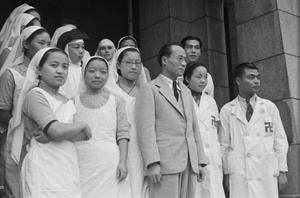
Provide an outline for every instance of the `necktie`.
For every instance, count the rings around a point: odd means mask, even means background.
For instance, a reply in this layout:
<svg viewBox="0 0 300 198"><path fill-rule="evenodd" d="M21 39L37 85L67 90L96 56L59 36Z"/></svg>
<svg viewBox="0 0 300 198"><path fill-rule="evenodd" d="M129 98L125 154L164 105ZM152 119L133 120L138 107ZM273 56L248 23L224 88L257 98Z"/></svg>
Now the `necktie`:
<svg viewBox="0 0 300 198"><path fill-rule="evenodd" d="M246 118L249 123L249 119L250 120L253 113L253 109L249 101L249 99L247 99L246 102L247 106L246 113Z"/></svg>
<svg viewBox="0 0 300 198"><path fill-rule="evenodd" d="M177 101L178 101L179 93L178 95L177 82L175 81L173 81L173 87L174 95Z"/></svg>

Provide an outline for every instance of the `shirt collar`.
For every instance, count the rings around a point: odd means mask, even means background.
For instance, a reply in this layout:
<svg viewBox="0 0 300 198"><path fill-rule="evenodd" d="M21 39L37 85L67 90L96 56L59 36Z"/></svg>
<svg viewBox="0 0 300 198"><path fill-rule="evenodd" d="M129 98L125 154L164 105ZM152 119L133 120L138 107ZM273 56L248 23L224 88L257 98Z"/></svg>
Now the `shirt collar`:
<svg viewBox="0 0 300 198"><path fill-rule="evenodd" d="M167 84L172 90L173 88L173 80L172 80L166 76L162 74L161 75ZM177 85L177 89L180 90L181 90L178 83L178 79L176 79Z"/></svg>

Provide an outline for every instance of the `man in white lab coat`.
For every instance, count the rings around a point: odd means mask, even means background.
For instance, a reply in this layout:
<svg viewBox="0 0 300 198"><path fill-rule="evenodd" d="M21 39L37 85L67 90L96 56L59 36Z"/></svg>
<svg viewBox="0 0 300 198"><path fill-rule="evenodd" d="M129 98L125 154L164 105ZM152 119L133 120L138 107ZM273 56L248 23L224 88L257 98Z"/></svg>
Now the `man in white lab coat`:
<svg viewBox="0 0 300 198"><path fill-rule="evenodd" d="M220 112L221 130L221 142L223 166L225 177L225 185L229 188L230 198L274 198L278 197L278 189L284 188L287 182L286 174L288 170L286 156L287 156L288 144L286 136L280 117L279 112L275 104L268 100L260 98L255 93L259 91L260 83L260 75L256 66L252 63L245 62L238 65L234 71L234 78L239 90L239 95L232 101L224 105Z"/></svg>

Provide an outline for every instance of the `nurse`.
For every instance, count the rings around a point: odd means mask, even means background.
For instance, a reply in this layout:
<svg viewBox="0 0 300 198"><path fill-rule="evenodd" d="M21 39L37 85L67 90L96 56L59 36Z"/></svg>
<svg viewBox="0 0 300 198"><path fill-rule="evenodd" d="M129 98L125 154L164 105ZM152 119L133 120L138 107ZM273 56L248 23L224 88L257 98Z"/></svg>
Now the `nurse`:
<svg viewBox="0 0 300 198"><path fill-rule="evenodd" d="M198 184L196 188L196 197L207 198L225 198L224 190L222 185L223 177L221 158L221 150L218 135L218 131L219 117L218 108L214 99L214 98L209 95L203 93L207 84L208 80L208 75L206 67L202 64L198 62L189 62L185 70L184 75L184 82L188 87L191 91L192 95L194 99L194 105L199 127L202 139L204 146L204 151L209 162L205 168L206 176L205 180Z"/></svg>

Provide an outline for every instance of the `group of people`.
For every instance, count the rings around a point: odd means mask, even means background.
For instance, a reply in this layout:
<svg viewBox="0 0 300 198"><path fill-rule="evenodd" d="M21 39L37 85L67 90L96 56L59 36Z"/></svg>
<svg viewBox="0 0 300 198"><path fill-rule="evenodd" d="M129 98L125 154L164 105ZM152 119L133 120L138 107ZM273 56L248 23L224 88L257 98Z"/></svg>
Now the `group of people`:
<svg viewBox="0 0 300 198"><path fill-rule="evenodd" d="M143 65L140 51L136 39L131 36L125 36L118 41L117 48L109 38L101 40L93 57L84 47L84 41L89 37L71 24L66 24L56 30L51 39L50 34L41 25L41 17L34 7L24 4L13 11L2 28L0 35L0 130L1 140L0 193L19 198L67 197L90 198L98 197L113 198L158 198L165 197L176 198L195 197L220 198L225 197L224 189L228 191L230 197L278 197L278 191L286 185L288 143L278 110L272 102L255 95L259 91L260 81L259 69L252 63L241 63L234 69L234 79L238 86L239 92L237 98L223 106L220 112L214 99L214 86L212 77L204 64L199 62L202 44L200 37L188 36L182 39L181 43L168 43L161 47L157 56L162 73L152 81L149 70Z"/></svg>

